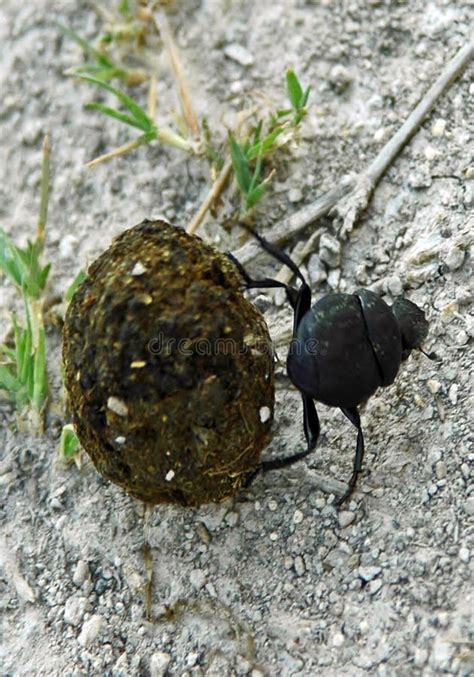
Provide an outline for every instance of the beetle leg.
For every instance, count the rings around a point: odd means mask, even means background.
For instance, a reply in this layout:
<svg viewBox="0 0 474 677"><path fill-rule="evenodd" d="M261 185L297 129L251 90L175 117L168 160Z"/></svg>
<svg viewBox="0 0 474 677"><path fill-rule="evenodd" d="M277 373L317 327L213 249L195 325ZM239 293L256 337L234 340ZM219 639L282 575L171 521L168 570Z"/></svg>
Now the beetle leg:
<svg viewBox="0 0 474 677"><path fill-rule="evenodd" d="M336 505L340 505L347 500L354 490L362 465L364 453L364 442L363 433L361 427L360 417L357 408L341 408L341 411L358 430L356 449L354 461L353 472L348 486L348 490L336 501Z"/></svg>
<svg viewBox="0 0 474 677"><path fill-rule="evenodd" d="M288 457L280 459L276 459L269 461L263 461L261 465L262 472L282 468L291 465L305 457L315 449L319 435L320 429L319 421L314 402L309 396L302 395L303 405L304 431L307 444L307 448Z"/></svg>
<svg viewBox="0 0 474 677"><path fill-rule="evenodd" d="M240 274L243 278L245 282L245 286L249 289L256 288L283 288L287 289L289 288L287 284L271 278L265 278L258 280L252 279L242 264L235 258L231 252L226 252L227 257L235 264Z"/></svg>

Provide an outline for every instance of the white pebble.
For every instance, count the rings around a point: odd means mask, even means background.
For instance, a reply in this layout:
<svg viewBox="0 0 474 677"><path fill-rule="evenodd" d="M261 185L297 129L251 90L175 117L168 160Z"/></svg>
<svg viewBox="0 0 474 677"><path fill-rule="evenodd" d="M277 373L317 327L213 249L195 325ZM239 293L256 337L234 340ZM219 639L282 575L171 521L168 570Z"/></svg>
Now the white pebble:
<svg viewBox="0 0 474 677"><path fill-rule="evenodd" d="M461 560L462 561L466 563L469 562L470 556L470 551L469 549L465 547L461 547L459 551L458 555Z"/></svg>
<svg viewBox="0 0 474 677"><path fill-rule="evenodd" d="M83 560L78 560L76 567L73 574L73 583L77 586L81 586L84 582L90 578L90 574L88 564Z"/></svg>
<svg viewBox="0 0 474 677"><path fill-rule="evenodd" d="M115 442L120 445L124 444L126 441L126 437L122 436L119 436L115 438Z"/></svg>
<svg viewBox="0 0 474 677"><path fill-rule="evenodd" d="M300 577L304 575L306 569L303 557L298 555L295 559L294 564L296 574Z"/></svg>
<svg viewBox="0 0 474 677"><path fill-rule="evenodd" d="M165 476L165 481L169 482L174 478L175 474L176 473L172 470L169 470Z"/></svg>
<svg viewBox="0 0 474 677"><path fill-rule="evenodd" d="M278 507L278 503L274 500L272 498L268 503L268 507L270 511L276 511Z"/></svg>
<svg viewBox="0 0 474 677"><path fill-rule="evenodd" d="M441 383L438 381L434 379L429 379L426 383L428 390L433 394L434 394L438 393L441 388Z"/></svg>
<svg viewBox="0 0 474 677"><path fill-rule="evenodd" d="M450 386L448 394L450 400L453 405L456 405L458 400L458 392L459 388L458 384L454 383Z"/></svg>
<svg viewBox="0 0 474 677"><path fill-rule="evenodd" d="M151 655L149 664L151 677L163 677L165 674L171 661L171 655L164 652L158 651Z"/></svg>
<svg viewBox="0 0 474 677"><path fill-rule="evenodd" d="M68 624L74 626L78 626L82 620L87 607L87 602L86 598L82 597L74 597L74 596L67 599L64 610L64 621Z"/></svg>
<svg viewBox="0 0 474 677"><path fill-rule="evenodd" d="M446 120L442 118L438 118L433 124L431 128L431 132L434 137L441 137L444 135L446 127Z"/></svg>
<svg viewBox="0 0 474 677"><path fill-rule="evenodd" d="M110 396L107 401L107 407L119 416L124 417L128 415L128 408L124 401L114 396Z"/></svg>
<svg viewBox="0 0 474 677"><path fill-rule="evenodd" d="M358 576L367 582L371 581L378 576L381 572L381 567L377 566L370 566L366 567L359 567L358 572Z"/></svg>
<svg viewBox="0 0 474 677"><path fill-rule="evenodd" d="M304 515L302 511L298 510L296 510L293 515L293 523L295 524L299 524L303 521L304 517Z"/></svg>
<svg viewBox="0 0 474 677"><path fill-rule="evenodd" d="M130 274L133 276L138 276L143 275L146 271L147 270L141 262L136 262Z"/></svg>
<svg viewBox="0 0 474 677"><path fill-rule="evenodd" d="M288 198L291 203L296 203L300 202L303 198L303 195L302 191L298 188L291 188L288 194Z"/></svg>
<svg viewBox="0 0 474 677"><path fill-rule="evenodd" d="M265 406L260 408L259 413L260 421L263 423L267 422L270 419L271 415L271 411L269 407Z"/></svg>
<svg viewBox="0 0 474 677"><path fill-rule="evenodd" d="M254 62L254 58L252 54L243 46L239 44L235 43L231 43L224 48L224 52L225 56L241 65L246 67L251 66Z"/></svg>
<svg viewBox="0 0 474 677"><path fill-rule="evenodd" d="M382 580L377 578L378 579L372 580L369 584L369 590L371 595L374 595L382 588L383 584Z"/></svg>
<svg viewBox="0 0 474 677"><path fill-rule="evenodd" d="M348 526L354 521L355 517L356 516L354 512L348 511L341 511L338 516L338 518L339 524L341 528L344 528Z"/></svg>
<svg viewBox="0 0 474 677"><path fill-rule="evenodd" d="M103 617L97 614L92 616L89 620L84 623L82 627L81 632L78 638L78 642L83 646L86 647L93 643L97 638L105 625L105 621Z"/></svg>
<svg viewBox="0 0 474 677"><path fill-rule="evenodd" d="M332 646L336 647L340 647L344 644L345 640L345 639L342 633L337 633L333 635L331 642Z"/></svg>
<svg viewBox="0 0 474 677"><path fill-rule="evenodd" d="M447 473L447 467L445 462L441 460L436 463L435 468L435 473L438 480L444 479L446 477Z"/></svg>
<svg viewBox="0 0 474 677"><path fill-rule="evenodd" d="M191 584L196 590L200 590L205 586L206 582L206 576L205 572L200 569L195 569L190 572L189 579Z"/></svg>

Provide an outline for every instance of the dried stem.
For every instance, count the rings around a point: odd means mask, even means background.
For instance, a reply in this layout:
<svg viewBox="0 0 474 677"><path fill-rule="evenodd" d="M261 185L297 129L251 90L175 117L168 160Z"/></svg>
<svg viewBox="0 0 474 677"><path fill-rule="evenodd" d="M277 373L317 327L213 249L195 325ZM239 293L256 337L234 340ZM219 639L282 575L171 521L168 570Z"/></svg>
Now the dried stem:
<svg viewBox="0 0 474 677"><path fill-rule="evenodd" d="M232 167L232 163L230 159L227 159L218 176L205 199L200 208L187 227L187 232L190 234L194 234L204 219L208 210L222 192L229 177Z"/></svg>
<svg viewBox="0 0 474 677"><path fill-rule="evenodd" d="M50 147L49 136L46 134L43 144L43 154L41 176L41 187L40 204L36 232L36 241L42 248L44 243L45 235L45 230L47 219L49 192L50 170L49 162L50 158Z"/></svg>
<svg viewBox="0 0 474 677"><path fill-rule="evenodd" d="M157 10L154 14L154 20L156 28L160 34L169 57L171 65L178 88L180 98L184 117L189 128L194 136L199 136L200 131L198 119L193 109L183 66L172 33L165 11Z"/></svg>
<svg viewBox="0 0 474 677"><path fill-rule="evenodd" d="M357 219L362 211L366 208L373 192L380 179L404 147L416 132L439 99L461 74L474 55L474 41L463 47L448 64L440 76L424 96L400 128L382 149L374 160L357 182L355 189L346 202L338 206L338 211L344 219L342 230L343 235L351 232Z"/></svg>
<svg viewBox="0 0 474 677"><path fill-rule="evenodd" d="M461 49L449 63L441 75L393 137L384 147L358 180L354 177L344 177L339 186L323 195L313 203L304 207L283 221L273 226L266 234L267 239L276 244L283 244L300 233L318 219L327 214L337 205L338 210L344 218L343 234L351 231L358 216L367 205L371 195L381 177L416 131L437 101L463 72L474 55L474 41ZM244 266L255 259L262 250L255 241L250 241L233 253Z"/></svg>

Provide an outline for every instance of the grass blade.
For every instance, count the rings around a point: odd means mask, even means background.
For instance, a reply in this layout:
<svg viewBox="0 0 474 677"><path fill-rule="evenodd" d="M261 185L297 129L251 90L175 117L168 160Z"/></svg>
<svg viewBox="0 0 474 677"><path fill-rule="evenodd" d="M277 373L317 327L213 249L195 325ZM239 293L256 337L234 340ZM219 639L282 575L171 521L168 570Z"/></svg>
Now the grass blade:
<svg viewBox="0 0 474 677"><path fill-rule="evenodd" d="M150 131L154 128L154 124L143 109L130 97L125 93L100 79L89 75L79 74L78 77L86 81L90 82L115 95L119 100L132 114L140 128L146 131Z"/></svg>
<svg viewBox="0 0 474 677"><path fill-rule="evenodd" d="M146 128L134 118L116 109L107 106L101 103L97 102L92 102L87 104L86 104L85 108L88 109L97 110L103 113L124 123L137 128L143 131L148 131L148 128Z"/></svg>
<svg viewBox="0 0 474 677"><path fill-rule="evenodd" d="M247 194L252 182L252 176L249 169L246 155L241 145L237 141L233 135L229 133L230 146L232 163L237 182L242 192L246 195Z"/></svg>
<svg viewBox="0 0 474 677"><path fill-rule="evenodd" d="M304 96L302 88L300 83L293 69L288 69L286 76L287 84L287 90L290 101L294 109L297 110L301 107L301 102Z"/></svg>

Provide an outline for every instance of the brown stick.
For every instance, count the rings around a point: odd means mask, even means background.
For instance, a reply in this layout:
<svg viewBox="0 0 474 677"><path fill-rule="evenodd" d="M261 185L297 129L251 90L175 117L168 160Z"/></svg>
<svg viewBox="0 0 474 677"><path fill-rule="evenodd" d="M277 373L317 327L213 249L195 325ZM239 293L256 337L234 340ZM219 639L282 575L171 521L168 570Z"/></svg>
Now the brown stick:
<svg viewBox="0 0 474 677"><path fill-rule="evenodd" d="M436 81L400 128L384 147L358 180L354 177L344 177L338 186L284 220L274 225L266 234L266 238L273 243L281 245L300 233L319 218L327 214L337 205L337 209L344 219L342 234L347 234L353 229L355 221L366 206L379 180L420 126L437 101L461 74L474 56L474 42L470 42L461 49L449 63ZM233 253L243 265L253 261L262 250L255 241L250 241Z"/></svg>
<svg viewBox="0 0 474 677"><path fill-rule="evenodd" d="M154 22L160 34L169 57L174 76L177 84L183 112L187 125L194 136L198 136L200 132L198 119L192 105L183 65L178 52L165 11L156 10L154 14Z"/></svg>
<svg viewBox="0 0 474 677"><path fill-rule="evenodd" d="M207 212L213 203L219 196L223 189L229 177L232 166L231 160L227 160L225 163L212 187L198 211L189 224L186 229L189 234L194 234L204 219Z"/></svg>

